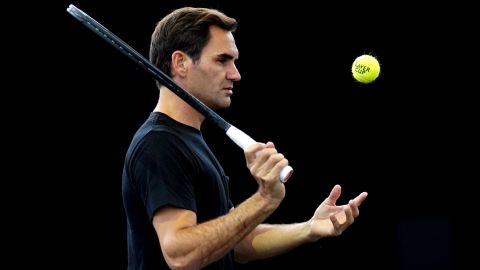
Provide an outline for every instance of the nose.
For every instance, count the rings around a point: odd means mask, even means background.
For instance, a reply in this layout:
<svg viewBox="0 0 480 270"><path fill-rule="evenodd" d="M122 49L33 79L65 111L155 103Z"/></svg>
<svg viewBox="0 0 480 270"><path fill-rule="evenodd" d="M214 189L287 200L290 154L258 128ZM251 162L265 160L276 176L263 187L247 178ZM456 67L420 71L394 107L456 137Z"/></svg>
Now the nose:
<svg viewBox="0 0 480 270"><path fill-rule="evenodd" d="M233 64L231 69L226 73L227 80L235 81L239 81L241 78L241 76L235 64Z"/></svg>

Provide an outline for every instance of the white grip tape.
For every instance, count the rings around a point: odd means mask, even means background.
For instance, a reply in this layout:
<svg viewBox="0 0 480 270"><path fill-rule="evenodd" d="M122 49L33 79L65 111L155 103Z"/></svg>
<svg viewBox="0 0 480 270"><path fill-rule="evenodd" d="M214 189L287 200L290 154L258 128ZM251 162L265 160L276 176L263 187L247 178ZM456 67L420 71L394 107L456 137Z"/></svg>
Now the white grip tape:
<svg viewBox="0 0 480 270"><path fill-rule="evenodd" d="M227 131L226 134L239 146L243 149L247 148L247 147L256 143L257 142L245 133L232 125ZM293 172L293 168L290 166L286 166L281 170L280 175L280 182L285 183Z"/></svg>
<svg viewBox="0 0 480 270"><path fill-rule="evenodd" d="M252 138L242 131L233 126L230 126L226 133L235 143L243 149L247 148L248 146L252 145L257 142L256 141L252 139Z"/></svg>
<svg viewBox="0 0 480 270"><path fill-rule="evenodd" d="M283 183L285 183L291 175L293 173L293 169L292 167L288 165L281 170L280 175L280 181Z"/></svg>

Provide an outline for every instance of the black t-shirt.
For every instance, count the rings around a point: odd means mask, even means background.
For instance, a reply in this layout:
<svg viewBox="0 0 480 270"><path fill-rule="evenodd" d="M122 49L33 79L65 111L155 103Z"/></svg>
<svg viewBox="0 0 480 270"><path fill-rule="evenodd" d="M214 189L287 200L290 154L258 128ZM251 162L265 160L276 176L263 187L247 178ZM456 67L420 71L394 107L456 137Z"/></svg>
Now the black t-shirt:
<svg viewBox="0 0 480 270"><path fill-rule="evenodd" d="M205 142L200 131L196 129L178 122L159 112L152 112L147 120L136 133L126 155L122 180L122 189L123 199L127 220L128 270L169 269L162 255L158 238L152 224L152 219L156 210L163 206L168 205L191 210L196 212L198 224L226 214L233 205L230 200L228 190L228 178L225 174L222 167ZM218 261L203 269L233 269L233 251Z"/></svg>

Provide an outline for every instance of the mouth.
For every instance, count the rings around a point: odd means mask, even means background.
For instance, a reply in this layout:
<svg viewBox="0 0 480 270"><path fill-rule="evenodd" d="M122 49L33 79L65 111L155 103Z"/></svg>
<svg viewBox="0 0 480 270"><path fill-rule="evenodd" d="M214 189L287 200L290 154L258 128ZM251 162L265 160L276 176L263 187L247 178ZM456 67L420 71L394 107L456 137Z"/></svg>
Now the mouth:
<svg viewBox="0 0 480 270"><path fill-rule="evenodd" d="M226 91L228 97L229 96L233 95L233 87L226 87L222 89L225 91Z"/></svg>

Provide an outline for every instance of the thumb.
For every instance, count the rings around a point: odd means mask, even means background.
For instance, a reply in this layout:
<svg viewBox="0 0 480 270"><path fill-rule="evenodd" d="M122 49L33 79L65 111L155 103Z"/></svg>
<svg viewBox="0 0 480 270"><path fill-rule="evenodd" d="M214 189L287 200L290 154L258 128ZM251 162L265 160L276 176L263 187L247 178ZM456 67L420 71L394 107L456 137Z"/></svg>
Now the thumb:
<svg viewBox="0 0 480 270"><path fill-rule="evenodd" d="M257 155L257 152L260 151L266 147L266 144L262 143L255 143L245 148L244 151L245 156L248 163L250 163L254 161Z"/></svg>
<svg viewBox="0 0 480 270"><path fill-rule="evenodd" d="M330 205L335 205L337 201L341 194L341 186L337 184L337 185L334 186L330 193L328 198L327 199L327 203L332 204Z"/></svg>
<svg viewBox="0 0 480 270"><path fill-rule="evenodd" d="M275 148L275 146L273 142L269 141L268 143L267 141L266 148Z"/></svg>

